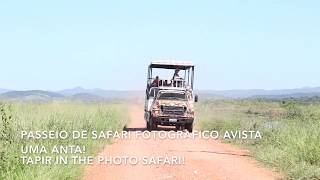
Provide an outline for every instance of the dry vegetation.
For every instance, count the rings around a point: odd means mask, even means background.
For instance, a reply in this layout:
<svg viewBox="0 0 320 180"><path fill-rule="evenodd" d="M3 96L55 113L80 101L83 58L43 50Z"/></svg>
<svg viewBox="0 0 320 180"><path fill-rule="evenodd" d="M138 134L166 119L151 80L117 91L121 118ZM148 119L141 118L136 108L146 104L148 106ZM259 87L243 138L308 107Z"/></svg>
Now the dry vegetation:
<svg viewBox="0 0 320 180"><path fill-rule="evenodd" d="M259 130L263 135L262 140L229 140L227 141L238 145L244 148L250 149L256 159L264 164L281 172L289 179L320 179L320 103L315 101L305 102L280 101L276 102L261 100L208 100L199 104L197 108L199 113L198 120L198 126L203 129L207 129L223 131L230 130Z"/></svg>

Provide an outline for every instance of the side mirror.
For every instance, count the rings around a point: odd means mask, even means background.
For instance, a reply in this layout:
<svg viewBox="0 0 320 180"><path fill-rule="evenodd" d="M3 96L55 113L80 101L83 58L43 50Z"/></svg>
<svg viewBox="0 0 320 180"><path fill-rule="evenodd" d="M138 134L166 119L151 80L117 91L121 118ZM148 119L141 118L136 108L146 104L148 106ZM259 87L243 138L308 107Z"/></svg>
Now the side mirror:
<svg viewBox="0 0 320 180"><path fill-rule="evenodd" d="M194 101L197 102L198 102L198 95L195 95Z"/></svg>

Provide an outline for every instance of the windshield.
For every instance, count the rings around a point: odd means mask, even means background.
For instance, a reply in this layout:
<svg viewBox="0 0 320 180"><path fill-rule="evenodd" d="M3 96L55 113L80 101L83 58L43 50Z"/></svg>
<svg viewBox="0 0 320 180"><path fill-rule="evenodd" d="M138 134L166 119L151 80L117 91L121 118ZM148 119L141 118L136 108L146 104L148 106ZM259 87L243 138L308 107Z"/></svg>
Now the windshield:
<svg viewBox="0 0 320 180"><path fill-rule="evenodd" d="M185 93L181 93L169 92L163 92L162 94L161 92L158 98L160 100L187 100L186 95Z"/></svg>

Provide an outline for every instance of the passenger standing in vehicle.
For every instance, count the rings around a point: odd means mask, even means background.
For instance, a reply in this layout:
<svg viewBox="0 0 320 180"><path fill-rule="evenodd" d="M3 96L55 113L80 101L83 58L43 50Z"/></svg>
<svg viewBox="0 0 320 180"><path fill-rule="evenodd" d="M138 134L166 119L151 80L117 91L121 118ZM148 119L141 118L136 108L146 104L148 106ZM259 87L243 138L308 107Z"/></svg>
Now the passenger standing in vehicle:
<svg viewBox="0 0 320 180"><path fill-rule="evenodd" d="M152 83L152 85L150 86L154 87L158 87L159 85L159 76L156 76L156 77Z"/></svg>
<svg viewBox="0 0 320 180"><path fill-rule="evenodd" d="M180 77L179 74L179 69L176 69L172 79L175 80Z"/></svg>

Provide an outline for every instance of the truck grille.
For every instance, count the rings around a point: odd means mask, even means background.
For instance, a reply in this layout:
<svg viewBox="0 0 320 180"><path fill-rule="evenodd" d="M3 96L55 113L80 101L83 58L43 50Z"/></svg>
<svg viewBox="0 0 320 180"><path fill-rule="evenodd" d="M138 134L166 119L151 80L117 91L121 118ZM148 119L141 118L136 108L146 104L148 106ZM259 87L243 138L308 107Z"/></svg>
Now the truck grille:
<svg viewBox="0 0 320 180"><path fill-rule="evenodd" d="M162 109L161 107L163 114L168 115L184 115L185 111L185 108L180 106L162 106Z"/></svg>

